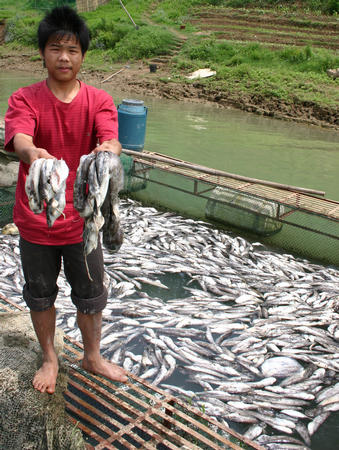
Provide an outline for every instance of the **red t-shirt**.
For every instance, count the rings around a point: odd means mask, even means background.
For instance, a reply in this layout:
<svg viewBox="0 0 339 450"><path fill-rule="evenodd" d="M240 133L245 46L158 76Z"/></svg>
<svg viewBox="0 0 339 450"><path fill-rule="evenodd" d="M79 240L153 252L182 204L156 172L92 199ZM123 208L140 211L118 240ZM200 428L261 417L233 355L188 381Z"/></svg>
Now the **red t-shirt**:
<svg viewBox="0 0 339 450"><path fill-rule="evenodd" d="M50 229L47 225L45 211L37 215L30 210L24 184L30 166L20 161L13 218L22 237L29 242L48 245L64 245L82 242L83 220L73 206L73 187L80 158L83 154L87 154L93 150L97 144L114 138L118 139L118 120L117 111L111 96L104 91L80 82L80 90L71 103L65 103L57 99L48 87L46 80L27 87L22 88L12 94L8 102L9 107L5 116L5 150L14 151L13 138L18 133L22 133L32 136L34 144L38 147L46 149L50 154L65 161L69 169L66 187L66 206L64 210L65 218L61 215Z"/></svg>

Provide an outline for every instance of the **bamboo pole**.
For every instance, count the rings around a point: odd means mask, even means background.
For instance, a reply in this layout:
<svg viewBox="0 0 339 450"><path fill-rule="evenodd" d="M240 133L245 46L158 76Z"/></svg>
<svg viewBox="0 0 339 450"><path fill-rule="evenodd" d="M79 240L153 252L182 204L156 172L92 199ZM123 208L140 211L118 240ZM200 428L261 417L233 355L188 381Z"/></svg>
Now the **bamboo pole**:
<svg viewBox="0 0 339 450"><path fill-rule="evenodd" d="M184 167L212 175L226 177L238 180L286 190L306 194L325 196L325 192L312 189L305 188L288 185L275 182L262 180L239 175L215 169L208 168L208 167L187 162L175 159L176 158L166 157L165 155L153 154L150 152L138 152L122 148L122 152L128 155L138 158L153 160L168 163L180 167Z"/></svg>
<svg viewBox="0 0 339 450"><path fill-rule="evenodd" d="M128 11L124 5L121 0L119 0L120 3L122 7L130 19L133 24L136 30L137 29L140 27L137 25L136 24Z"/></svg>
<svg viewBox="0 0 339 450"><path fill-rule="evenodd" d="M114 76L118 74L127 68L131 67L129 65L125 65L124 67L119 70L115 72L105 79L100 82L103 83L104 83L108 81Z"/></svg>

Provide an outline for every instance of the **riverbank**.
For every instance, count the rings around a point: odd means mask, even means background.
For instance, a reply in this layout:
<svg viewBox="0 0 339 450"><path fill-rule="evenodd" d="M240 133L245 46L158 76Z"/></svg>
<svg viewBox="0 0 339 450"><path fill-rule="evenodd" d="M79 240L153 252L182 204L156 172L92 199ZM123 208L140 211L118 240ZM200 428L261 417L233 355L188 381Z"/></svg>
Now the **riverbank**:
<svg viewBox="0 0 339 450"><path fill-rule="evenodd" d="M191 102L210 103L220 108L234 108L273 118L297 122L339 131L339 107L323 106L313 102L306 102L298 101L290 103L281 99L268 98L259 94L250 95L243 92L230 92L224 84L220 88L216 88L216 83L211 84L209 79L191 81L175 80L171 79L171 68L169 62L155 62L157 67L156 72L150 72L149 61L138 61L127 65L117 64L111 66L111 71L93 68L93 64L87 66L85 61L80 77L85 83L101 85L103 89L108 85L112 86L129 96L143 95L176 100L182 102ZM37 53L33 50L21 51L9 49L7 52L3 46L0 56L0 70L4 72L22 72L29 73L37 77L44 78L46 73L42 66L41 60L35 58ZM101 83L111 75L113 75L107 82ZM339 79L333 81L339 84Z"/></svg>

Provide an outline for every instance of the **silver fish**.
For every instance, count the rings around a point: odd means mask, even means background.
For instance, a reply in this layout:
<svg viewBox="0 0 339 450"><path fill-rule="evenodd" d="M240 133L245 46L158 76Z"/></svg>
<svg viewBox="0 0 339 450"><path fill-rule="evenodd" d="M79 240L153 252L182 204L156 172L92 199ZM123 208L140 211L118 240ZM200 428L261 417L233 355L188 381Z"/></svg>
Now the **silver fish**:
<svg viewBox="0 0 339 450"><path fill-rule="evenodd" d="M26 180L25 188L29 199L29 204L32 211L36 214L40 214L43 210L46 202L46 217L48 226L52 227L55 221L63 212L66 203L65 198L66 182L69 172L67 165L63 160L39 158L33 162L30 167L28 176Z"/></svg>
<svg viewBox="0 0 339 450"><path fill-rule="evenodd" d="M74 205L81 216L85 218L83 237L84 245L84 256L89 278L91 279L88 269L86 257L97 247L99 232L103 227L103 244L112 251L116 251L121 247L123 236L121 228L120 230L119 209L119 202L118 193L121 189L123 185L123 171L119 156L110 152L99 152L95 154L85 155L81 157L73 189Z"/></svg>
<svg viewBox="0 0 339 450"><path fill-rule="evenodd" d="M39 158L34 161L30 166L28 174L26 178L25 186L25 190L28 198L30 208L35 214L39 214L43 211L44 205L43 200L41 199L39 187L40 181L40 176L41 168L45 160L44 158Z"/></svg>

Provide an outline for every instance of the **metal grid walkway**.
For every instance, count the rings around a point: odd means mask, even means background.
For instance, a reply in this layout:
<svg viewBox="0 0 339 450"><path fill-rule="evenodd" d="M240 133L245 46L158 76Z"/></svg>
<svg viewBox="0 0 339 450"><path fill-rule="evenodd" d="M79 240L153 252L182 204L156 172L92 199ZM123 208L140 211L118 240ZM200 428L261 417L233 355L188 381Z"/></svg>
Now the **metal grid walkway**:
<svg viewBox="0 0 339 450"><path fill-rule="evenodd" d="M72 422L81 429L86 440L88 449L156 449L163 450L186 449L208 449L212 450L227 449L242 450L244 443L248 449L265 450L261 446L247 439L231 429L221 424L197 409L139 378L129 373L129 380L124 384L112 382L104 378L90 374L79 367L78 361L82 359L82 345L65 335L62 358L69 369L69 378L67 390L64 394L66 402L66 410ZM0 312L11 312L24 309L0 294Z"/></svg>
<svg viewBox="0 0 339 450"><path fill-rule="evenodd" d="M158 153L145 151L141 152L136 152L123 149L125 154L133 156L134 161L143 165L145 167L136 169L136 173L154 168L164 171L184 176L191 179L196 182L201 182L209 184L214 187L219 186L231 189L264 199L274 201L290 208L294 211L299 211L320 216L333 221L339 222L339 201L316 197L315 194L324 194L320 192L291 186L284 186L277 183L258 180L249 181L250 179L236 175L223 173L224 172L201 166L193 165L190 163ZM199 195L198 187L195 183L192 194ZM206 189L202 192L207 192Z"/></svg>

